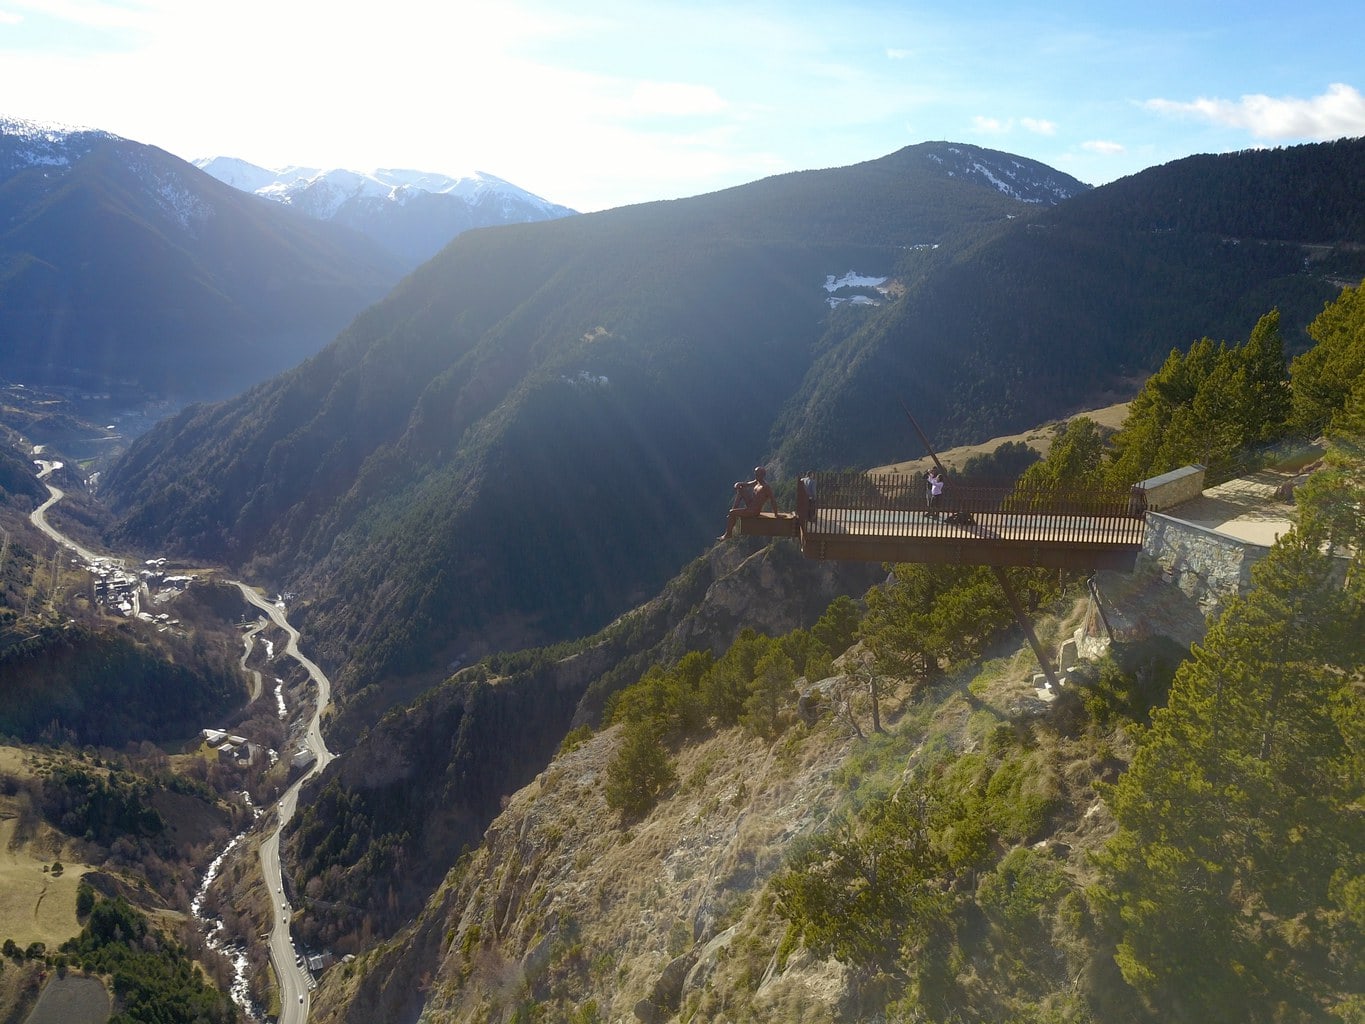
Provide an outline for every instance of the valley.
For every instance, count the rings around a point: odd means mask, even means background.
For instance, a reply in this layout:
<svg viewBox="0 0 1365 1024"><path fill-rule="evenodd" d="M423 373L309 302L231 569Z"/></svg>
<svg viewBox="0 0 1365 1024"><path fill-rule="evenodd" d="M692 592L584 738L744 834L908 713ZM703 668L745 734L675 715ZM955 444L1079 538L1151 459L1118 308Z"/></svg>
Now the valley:
<svg viewBox="0 0 1365 1024"><path fill-rule="evenodd" d="M155 283L127 279L128 309L90 287L111 328L43 338L36 313L0 354L21 368L0 409L0 787L10 878L23 888L0 927L35 936L0 959L0 1015L22 1021L51 972L131 978L175 1020L231 1021L245 1004L271 1020L571 1023L953 1021L1313 1024L1360 1015L1365 820L1360 816L1360 433L1365 354L1361 291L1365 209L1354 189L1365 140L1185 159L1094 190L1034 162L960 143L924 143L854 166L776 176L712 195L464 233L391 287L365 244L330 252L325 230L294 224L130 143L90 137L103 161L73 164L61 194L29 175L36 233L13 238L20 268L52 267L53 292L5 279L57 323L82 270L57 258L68 196L127 195L110 234L159 259ZM1313 473L1274 483L1279 542L1230 555L1200 522L1173 526L1130 576L1011 566L1018 614L989 570L976 565L821 561L755 535L715 543L734 477L761 463L789 509L801 473L923 468L901 407L913 409L958 482L997 479L1006 504L1029 490L1119 491L1178 469L1208 485L1243 479L1315 441ZM171 403L148 430L101 415L105 391L66 388L94 368L109 378L129 338L145 339L126 369L147 399ZM215 203L218 248L188 236L127 157ZM1035 653L1016 632L1025 616L1043 641ZM323 972L302 969L304 951L332 958ZM268 374L257 345L288 364Z"/></svg>
<svg viewBox="0 0 1365 1024"><path fill-rule="evenodd" d="M293 722L296 739L280 754L269 750L272 760L282 756L286 763L306 764L273 804L257 809L243 793L256 825L233 836L208 867L189 910L215 950L233 960L232 994L247 1014L253 1013L246 971L249 959L233 944L242 938L223 939L223 921L203 914L204 898L226 859L238 848L259 848L259 879L270 898L268 949L275 976L277 1013L272 1017L288 1024L300 1024L308 1019L308 995L316 981L296 950L289 929L289 910L279 858L280 833L293 816L299 792L312 774L325 768L333 756L322 739L320 723L330 703L330 681L298 648L299 634L287 620L282 601L269 601L244 582L232 581L246 604L261 611L284 637L282 656L296 661L306 673L314 694L302 707L308 713ZM43 849L43 843L18 838L13 819L0 820L0 847L7 851L0 874L6 899L0 905L0 933L25 921L30 904L36 930L19 928L14 934L54 949L68 937L76 920L76 892L82 878L98 868L80 864L41 866L43 877L39 887L35 860L15 852L17 847ZM105 613L144 619L151 624L170 617L141 612L141 600L161 574L144 572L142 579L122 576L121 560L93 552L62 534L47 520L47 512L65 497L64 492L48 482L49 499L29 514L33 525L60 547L74 553L94 579L106 581L107 591L95 590L121 602L118 606L105 603ZM0 748L6 775L22 771L24 755L14 748ZM34 458L42 480L63 467L62 462ZM197 572L176 579L178 590L193 584ZM259 623L245 634L248 657ZM107 581L111 575L129 581L115 591ZM259 698L260 672L255 669L257 691L251 699ZM32 454L40 457L43 445L37 445ZM60 837L47 843L64 844Z"/></svg>

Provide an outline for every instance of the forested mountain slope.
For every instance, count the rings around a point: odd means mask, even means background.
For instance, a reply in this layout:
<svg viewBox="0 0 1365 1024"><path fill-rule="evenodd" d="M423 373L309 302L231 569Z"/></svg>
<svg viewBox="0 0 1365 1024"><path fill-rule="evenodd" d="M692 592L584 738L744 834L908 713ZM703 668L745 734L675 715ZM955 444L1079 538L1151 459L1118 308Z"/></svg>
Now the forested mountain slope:
<svg viewBox="0 0 1365 1024"><path fill-rule="evenodd" d="M150 433L109 476L105 493L123 515L121 537L237 563L310 596L309 629L325 662L340 669L341 689L381 672L408 672L452 657L582 634L652 594L716 533L733 478L769 449L767 433L825 334L862 322L857 315L830 325L827 282L850 271L889 277L905 245L953 240L1036 211L988 182L946 173L939 152L921 147L850 169L790 175L692 200L652 204L557 221L468 232L364 314L328 349L295 370L229 403L187 410ZM1048 169L994 153L988 158L1056 188L1083 189Z"/></svg>
<svg viewBox="0 0 1365 1024"><path fill-rule="evenodd" d="M1201 337L1240 338L1267 309L1279 307L1290 352L1306 347L1305 327L1339 288L1365 277L1365 207L1354 184L1365 167L1365 139L1299 147L1186 158L1100 187L1006 229L949 258L918 252L909 254L899 270L908 287L906 297L815 360L800 391L773 433L787 467L890 463L901 456L897 398L903 398L939 444L961 443L1016 430L1072 409L1099 404L1106 388L1126 399L1169 352Z"/></svg>
<svg viewBox="0 0 1365 1024"><path fill-rule="evenodd" d="M1186 161L1071 198L1055 208L1013 199L996 184L1012 177L1065 185L1055 171L1004 155L946 143L923 144L855 167L787 175L703 197L463 235L308 363L226 404L187 410L144 438L110 476L106 493L121 513L120 539L226 560L302 593L320 660L338 672L341 695L382 678L439 671L451 658L585 634L651 594L714 536L733 481L758 460L773 461L779 478L810 460L823 467L890 461L912 449L896 399L906 398L938 441L1039 421L1154 368L1170 349L1212 329L1239 336L1268 307L1280 304L1290 342L1334 289L1300 243L1352 242L1362 200L1348 188L1329 189L1293 244L1233 238L1268 204L1297 205L1306 188L1363 164L1364 142ZM1181 203L1211 210L1191 231L1156 221L1118 231L1113 222ZM1212 170L1242 166L1240 188Z"/></svg>
<svg viewBox="0 0 1365 1024"><path fill-rule="evenodd" d="M186 401L225 397L294 365L324 346L358 311L381 297L401 275L400 263L379 246L350 229L320 222L231 188L164 151L103 132L59 129L0 118L0 349L0 374L12 380L62 385L137 398L149 395Z"/></svg>
<svg viewBox="0 0 1365 1024"><path fill-rule="evenodd" d="M1030 1021L1323 1023L1354 1019L1365 1004L1362 888L1365 884L1365 821L1359 798L1365 730L1361 496L1365 495L1365 291L1348 288L1310 327L1315 348L1285 369L1273 312L1239 345L1177 353L1144 385L1111 448L1082 416L1025 475L1070 484L1121 470L1134 443L1175 454L1193 408L1219 437L1242 424L1253 442L1327 428L1328 448L1294 492L1296 524L1253 569L1250 584L1211 622L1171 583L1163 565L1144 557L1133 574L1098 573L1099 609L1080 578L1022 569L1009 574L1039 602L1033 622L1047 649L1068 636L1086 637L1084 658L1050 697L1035 691L1033 657L1014 631L1005 598L986 568L900 565L861 602L837 601L810 630L741 632L720 656L707 649L652 665L609 701L602 729L574 730L545 770L508 801L477 849L457 860L414 923L343 970L328 973L313 1004L318 1020L565 1021ZM1246 402L1260 390L1248 367L1277 360L1283 401ZM1160 405L1179 391L1179 377L1197 393L1162 415ZM1161 622L1201 641L1163 636Z"/></svg>

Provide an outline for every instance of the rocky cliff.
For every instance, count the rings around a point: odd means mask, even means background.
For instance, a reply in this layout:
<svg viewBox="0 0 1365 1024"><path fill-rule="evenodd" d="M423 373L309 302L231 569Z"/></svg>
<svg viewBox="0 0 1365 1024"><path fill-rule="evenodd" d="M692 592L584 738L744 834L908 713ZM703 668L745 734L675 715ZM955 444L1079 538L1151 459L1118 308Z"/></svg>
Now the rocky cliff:
<svg viewBox="0 0 1365 1024"><path fill-rule="evenodd" d="M1031 775L1055 800L1045 828L1028 843L1080 886L1091 876L1085 854L1111 830L1096 784L1114 775L1127 750L1122 729L1099 743L1085 733L1083 704L1074 692L1046 706L1034 698L1028 649L1011 643L988 660L923 692L902 684L882 694L883 736L872 733L867 691L857 684L858 647L836 662L836 676L817 682L797 680L797 689L824 699L803 701L804 719L791 707L791 727L771 743L735 727L671 748L677 780L652 810L636 820L608 807L604 778L622 739L616 726L561 754L506 804L477 850L454 867L413 926L326 978L315 1007L323 1021L644 1021L744 1019L811 1021L849 1020L879 1009L883 982L810 952L793 940L771 884L795 849L869 799L900 793L916 768L937 757L987 751L1016 743L1033 752ZM1135 623L1118 646L1144 650L1153 619L1121 603L1160 601L1161 582L1150 577L1129 590L1110 580L1112 620ZM975 1006L1003 1005L1001 965L958 964L958 984L974 989ZM1085 598L1064 601L1038 624L1045 643L1055 643L1092 615ZM1187 636L1202 625L1202 617L1175 601L1161 611ZM1084 949L1058 968L1103 974L1108 959L1092 962Z"/></svg>

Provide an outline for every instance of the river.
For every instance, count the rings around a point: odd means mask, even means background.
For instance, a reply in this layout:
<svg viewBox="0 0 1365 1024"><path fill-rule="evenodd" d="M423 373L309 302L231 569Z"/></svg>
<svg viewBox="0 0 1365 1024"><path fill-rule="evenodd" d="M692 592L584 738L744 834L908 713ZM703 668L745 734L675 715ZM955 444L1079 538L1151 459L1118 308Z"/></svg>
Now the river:
<svg viewBox="0 0 1365 1024"><path fill-rule="evenodd" d="M261 610L288 638L283 654L300 662L318 690L313 709L294 750L310 749L315 759L310 768L286 790L271 808L253 809L253 825L230 840L207 869L190 907L193 914L201 923L209 945L229 957L235 967L231 996L250 1019L257 1019L247 994L245 952L224 940L222 921L202 915L204 898L227 856L273 809L273 825L260 844L261 868L268 894L273 894L269 954L276 973L280 995L280 1024L306 1024L314 982L308 971L296 964L292 939L289 932L289 909L284 899L279 853L280 832L295 813L299 791L304 783L334 758L323 740L320 727L321 717L330 702L331 682L318 666L299 651L299 632L288 622L283 602L270 601L245 582L233 581L247 602ZM63 498L65 493L46 481L52 472L63 467L61 463L38 460L39 474L51 497L30 515L31 522L46 535L81 558L87 566L106 558L86 549L55 529L46 519L46 512ZM284 702L277 688L277 703L283 713Z"/></svg>

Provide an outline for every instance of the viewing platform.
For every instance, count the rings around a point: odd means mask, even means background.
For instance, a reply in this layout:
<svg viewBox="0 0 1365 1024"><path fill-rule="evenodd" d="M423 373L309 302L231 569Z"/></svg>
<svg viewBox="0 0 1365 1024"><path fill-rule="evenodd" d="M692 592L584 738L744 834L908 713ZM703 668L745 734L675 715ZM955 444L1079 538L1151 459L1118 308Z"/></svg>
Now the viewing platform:
<svg viewBox="0 0 1365 1024"><path fill-rule="evenodd" d="M1055 568L1082 570L1132 570L1145 538L1146 493L1139 487L1127 492L1028 491L1013 487L984 487L950 484L937 507L930 510L923 476L898 474L814 473L814 500L798 485L797 512L739 518L739 531L745 535L786 536L798 540L805 556L817 559Z"/></svg>

